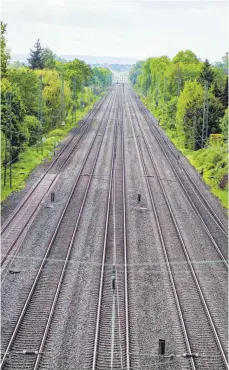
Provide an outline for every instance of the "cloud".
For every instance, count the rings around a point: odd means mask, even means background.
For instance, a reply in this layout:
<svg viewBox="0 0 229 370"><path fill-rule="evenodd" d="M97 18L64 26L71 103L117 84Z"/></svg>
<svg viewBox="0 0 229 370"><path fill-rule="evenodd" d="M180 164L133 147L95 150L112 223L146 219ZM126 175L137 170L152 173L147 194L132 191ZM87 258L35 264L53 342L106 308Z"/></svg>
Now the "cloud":
<svg viewBox="0 0 229 370"><path fill-rule="evenodd" d="M58 54L79 54L117 56L129 56L135 58L143 58L155 55L167 54L172 56L182 49L192 49L199 57L218 61L227 49L228 41L225 36L228 32L227 24L228 4L223 1L181 1L107 0L19 0L6 0L3 4L3 18L8 24L8 34L9 46L14 53L27 52L33 46L37 38L41 39L42 45L48 46Z"/></svg>

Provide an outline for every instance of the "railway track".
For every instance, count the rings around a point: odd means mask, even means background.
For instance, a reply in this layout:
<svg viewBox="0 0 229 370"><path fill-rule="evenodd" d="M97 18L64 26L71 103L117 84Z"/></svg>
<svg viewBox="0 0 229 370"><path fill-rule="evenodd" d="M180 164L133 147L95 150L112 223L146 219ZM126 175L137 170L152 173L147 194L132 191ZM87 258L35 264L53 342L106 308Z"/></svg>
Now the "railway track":
<svg viewBox="0 0 229 370"><path fill-rule="evenodd" d="M187 171L180 161L177 164L177 157L174 150L169 142L167 142L163 135L159 132L159 128L154 125L150 124L146 119L145 114L142 113L144 118L149 126L150 130L152 133L162 151L170 166L174 174L190 204L199 219L200 220L205 231L211 240L220 258L223 262L227 270L229 266L228 261L227 247L228 243L228 234L227 230L223 224L220 220L208 201L204 197L200 190L198 190L193 180L192 179L190 187L190 180L191 178ZM141 112L144 110L138 102L137 105ZM166 146L161 144L162 139L164 144L166 141ZM203 211L203 204L207 205ZM181 165L182 171L179 170ZM171 160L171 152L173 160ZM201 194L201 199L200 197L198 194ZM135 102L136 100L134 95ZM209 221L212 220L213 222Z"/></svg>
<svg viewBox="0 0 229 370"><path fill-rule="evenodd" d="M60 172L71 158L79 142L90 127L91 123L99 111L102 105L109 97L105 96L82 122L79 128L68 142L57 155L49 166L33 187L32 187L23 200L4 224L1 229L1 266L3 266L13 249L15 249L21 244L22 240L23 232L25 233L39 207L39 205L55 182Z"/></svg>
<svg viewBox="0 0 229 370"><path fill-rule="evenodd" d="M2 349L3 354L1 364L1 369L10 369L14 368L21 369L38 369L40 360L54 312L70 257L76 235L93 176L97 161L104 138L110 123L110 117L114 103L110 102L104 114L97 133L92 142L75 181L67 202L47 248L46 252L35 277L31 288L22 308L18 318L9 330L11 333L7 338L3 338Z"/></svg>
<svg viewBox="0 0 229 370"><path fill-rule="evenodd" d="M89 262L87 287L90 297L83 306L90 302L83 352L77 347L82 357L78 362L83 365L77 368L88 370L120 369L125 370L155 368L155 362L141 359L144 353L139 353L137 344L132 339L136 333L129 326L129 315L134 325L136 318L132 312L134 284L127 270L128 262L128 252L130 258L132 250L128 250L128 232L126 222L126 192L125 146L123 124L123 97L127 103L126 116L130 117L129 123L146 183L161 244L163 264L166 277L166 288L172 297L172 304L179 317L175 325L176 340L181 342L187 358L178 355L182 370L215 370L228 369L227 334L222 325L225 321L211 302L211 295L205 294L212 291L216 285L210 267L206 273L206 281L202 280L202 273L193 258L193 252L184 237L165 182L160 177L157 164L154 157L151 136L146 135L140 121L139 107L129 89L123 88L121 95L118 87L111 95L102 119L75 180L72 190L34 278L29 291L20 307L20 314L10 323L8 332L2 339L2 360L0 368L9 370L13 368L26 370L49 369L50 363L48 358L50 354L46 345L55 340L54 317L61 303L60 294L64 292L63 282L68 280L66 274L72 251L76 248L77 232L81 230L86 213L92 211L89 206L86 212L85 204L89 204L91 181L96 172L103 143L109 136L107 146L109 153L105 153L109 159L110 163L105 177L110 183L104 188L108 198L104 198L103 206L107 213L100 219L101 231L104 226L103 241L98 242L95 262L93 266L95 256L88 257L88 251L81 250L85 256L76 263ZM227 262L215 247L217 241L207 233L210 241L209 249L217 255L217 259L221 261L217 267L219 278L224 277L226 273ZM169 161L170 155L158 136L160 151L164 149ZM196 202L192 217L197 217L195 206L201 218L202 211ZM212 220L224 238L225 233L212 215ZM204 220L200 222L205 233ZM56 319L57 325L60 318L57 313ZM66 356L72 356L67 350ZM130 286L133 293L128 293ZM173 154L174 162L178 161ZM185 186L188 195L190 190ZM221 287L216 287L221 293Z"/></svg>
<svg viewBox="0 0 229 370"><path fill-rule="evenodd" d="M119 103L120 115L120 120L116 120L114 141L113 146L113 156L112 160L109 193L107 205L106 220L101 268L99 294L96 324L93 348L93 354L92 369L130 369L129 340L129 321L127 267L127 241L126 218L125 183L124 147L123 128L123 108Z"/></svg>
<svg viewBox="0 0 229 370"><path fill-rule="evenodd" d="M22 241L42 201L57 179L60 172L71 158L79 142L89 129L94 118L99 111L102 105L109 97L105 97L98 105L96 111L92 111L89 115L87 124L80 127L75 134L67 144L61 151L35 185L19 205L19 206L3 226L1 238L2 241L1 246L1 261L2 271L3 275L13 261L12 256L12 251L16 252ZM5 266L9 256L11 257L9 264Z"/></svg>
<svg viewBox="0 0 229 370"><path fill-rule="evenodd" d="M202 343L206 343L205 349L203 353L199 353L199 357L187 360L189 363L187 368L196 369L228 369L227 355L227 335L224 329L219 330L219 321L217 324L214 316L210 311L200 282L189 254L188 248L182 236L182 234L160 177L147 139L142 129L135 110L129 99L128 99L133 132L140 157L147 184L160 238L165 260L174 297L180 320L184 340L187 353L197 353L201 351ZM153 166L157 181L157 186L161 191L155 191L156 182L147 175ZM170 237L167 230L170 226ZM172 232L173 238L173 242L170 241Z"/></svg>
<svg viewBox="0 0 229 370"><path fill-rule="evenodd" d="M195 211L209 236L215 239L220 235L223 243L227 246L228 238L228 230L220 219L208 200L193 179L184 165L183 165L181 160L178 160L178 155L175 149L169 141L163 134L157 124L152 124L152 117L150 117L148 112L134 93L133 97L152 134L162 151L169 164L188 199L192 207ZM227 252L224 251L224 259L227 260ZM223 252L219 249L219 253L223 254Z"/></svg>

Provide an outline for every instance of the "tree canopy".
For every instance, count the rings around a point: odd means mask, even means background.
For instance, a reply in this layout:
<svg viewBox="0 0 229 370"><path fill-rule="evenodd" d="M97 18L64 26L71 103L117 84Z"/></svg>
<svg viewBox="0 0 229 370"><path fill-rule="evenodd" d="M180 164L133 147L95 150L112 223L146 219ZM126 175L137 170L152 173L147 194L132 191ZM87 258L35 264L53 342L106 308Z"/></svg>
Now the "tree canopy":
<svg viewBox="0 0 229 370"><path fill-rule="evenodd" d="M41 47L40 40L38 39L34 46L34 50L30 49L30 57L28 60L29 67L32 69L42 69L45 67L43 51L43 48Z"/></svg>
<svg viewBox="0 0 229 370"><path fill-rule="evenodd" d="M34 50L31 50L29 61L29 67L17 61L9 66L9 62L10 56L7 48L5 36L6 32L6 25L1 22L1 45L2 69L1 92L1 103L2 123L1 127L4 141L12 144L12 158L16 160L21 152L28 146L34 145L41 140L41 135L47 133L54 128L60 127L70 114L83 106L90 104L93 97L94 92L99 93L111 84L112 74L108 69L102 67L93 69L83 61L76 59L70 62L61 59L49 48L42 48L39 40L36 42ZM5 155L1 160L4 161Z"/></svg>
<svg viewBox="0 0 229 370"><path fill-rule="evenodd" d="M200 140L202 132L205 93L206 85L208 90L207 100L208 102L208 117L207 136L204 141L206 143L207 138L212 134L222 132L224 114L228 104L228 78L224 66L218 65L212 66L208 60L202 61L190 50L181 50L172 60L165 56L150 58L143 62L136 63L132 68L130 72L130 80L139 94L143 96L148 107L159 120L162 125L174 131L176 136L180 138L180 142L186 147L196 150L202 145ZM228 60L228 53L222 58L225 64Z"/></svg>
<svg viewBox="0 0 229 370"><path fill-rule="evenodd" d="M5 23L1 21L1 76L4 77L6 73L7 67L9 63L10 57L10 52L6 44L6 30L7 26Z"/></svg>

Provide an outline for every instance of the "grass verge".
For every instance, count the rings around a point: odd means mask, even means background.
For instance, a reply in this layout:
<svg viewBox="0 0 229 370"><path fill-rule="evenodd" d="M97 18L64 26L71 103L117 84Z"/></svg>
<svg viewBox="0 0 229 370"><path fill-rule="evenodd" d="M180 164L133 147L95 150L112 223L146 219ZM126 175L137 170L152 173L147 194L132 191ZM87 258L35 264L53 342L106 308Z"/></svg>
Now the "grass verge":
<svg viewBox="0 0 229 370"><path fill-rule="evenodd" d="M228 173L228 157L226 143L221 146L210 146L206 148L200 149L196 151L188 150L180 146L179 139L175 136L175 132L171 130L164 130L167 135L173 143L182 153L188 160L200 173L203 169L203 180L210 188L211 193L215 195L220 201L223 207L228 208L228 183L223 190L220 186L223 179Z"/></svg>

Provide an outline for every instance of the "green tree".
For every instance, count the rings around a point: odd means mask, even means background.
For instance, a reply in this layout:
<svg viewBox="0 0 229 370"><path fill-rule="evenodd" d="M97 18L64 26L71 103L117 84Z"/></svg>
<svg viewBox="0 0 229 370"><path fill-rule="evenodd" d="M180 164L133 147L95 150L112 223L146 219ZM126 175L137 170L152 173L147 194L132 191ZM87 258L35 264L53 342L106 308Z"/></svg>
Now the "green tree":
<svg viewBox="0 0 229 370"><path fill-rule="evenodd" d="M38 39L34 46L35 50L30 49L30 58L28 59L29 67L32 69L42 69L44 68L43 51L42 46L41 48L40 40Z"/></svg>
<svg viewBox="0 0 229 370"><path fill-rule="evenodd" d="M16 158L26 145L29 139L29 132L27 127L23 125L23 122L25 114L25 110L18 88L9 83L4 77L1 84L1 118L2 130L9 141L12 135L12 159ZM9 103L9 98L11 98L11 125L9 114L10 114Z"/></svg>
<svg viewBox="0 0 229 370"><path fill-rule="evenodd" d="M208 122L208 136L213 133L219 133L220 131L220 121L224 114L225 110L219 98L218 98L211 92L209 92L209 103Z"/></svg>
<svg viewBox="0 0 229 370"><path fill-rule="evenodd" d="M8 78L10 82L11 82L13 86L17 86L21 98L26 111L27 116L28 115L32 115L37 114L38 104L38 79L36 74L35 71L29 69L25 67L17 69L9 69L8 74Z"/></svg>
<svg viewBox="0 0 229 370"><path fill-rule="evenodd" d="M186 65L189 64L198 64L199 62L199 61L196 55L190 50L185 50L187 51L182 51L178 52L174 58L172 60L173 63L178 63L180 62Z"/></svg>
<svg viewBox="0 0 229 370"><path fill-rule="evenodd" d="M203 111L203 107L204 91L202 86L196 81L186 81L184 88L180 95L178 99L177 108L176 118L177 124L177 132L180 138L181 144L188 148L196 150L201 147L201 135L202 131Z"/></svg>
<svg viewBox="0 0 229 370"><path fill-rule="evenodd" d="M229 117L228 112L228 107L225 111L225 113L223 117L222 119L221 117L220 123L220 127L223 135L224 141L228 141L228 121Z"/></svg>
<svg viewBox="0 0 229 370"><path fill-rule="evenodd" d="M24 118L23 123L24 126L28 128L29 134L29 139L28 143L30 146L36 144L39 138L39 135L42 129L41 125L37 117L33 116L26 115Z"/></svg>
<svg viewBox="0 0 229 370"><path fill-rule="evenodd" d="M142 73L142 67L144 62L143 61L139 61L134 65L132 66L129 73L129 77L130 81L132 84L133 85L135 85L137 81L137 77Z"/></svg>
<svg viewBox="0 0 229 370"><path fill-rule="evenodd" d="M209 88L214 79L215 75L215 73L213 68L207 59L206 59L204 63L203 64L200 74L199 78L199 82L201 82L203 86L206 80L208 82L208 86Z"/></svg>
<svg viewBox="0 0 229 370"><path fill-rule="evenodd" d="M22 62L18 61L15 61L9 64L9 69L19 69L27 66Z"/></svg>
<svg viewBox="0 0 229 370"><path fill-rule="evenodd" d="M220 97L220 100L225 110L228 106L228 76L227 76L225 81L224 88Z"/></svg>
<svg viewBox="0 0 229 370"><path fill-rule="evenodd" d="M61 108L61 85L62 83L60 73L56 70L52 70L44 69L35 71L36 75L38 78L42 77L43 89L42 93L43 101L43 131L46 132L61 123L62 119ZM64 82L64 96L65 116L66 116L71 105L71 96L72 94L70 88L70 83L67 79Z"/></svg>
<svg viewBox="0 0 229 370"><path fill-rule="evenodd" d="M42 58L43 58L44 68L51 69L57 68L56 67L56 62L58 59L58 57L53 53L51 49L46 47L46 48L43 49Z"/></svg>
<svg viewBox="0 0 229 370"><path fill-rule="evenodd" d="M5 33L6 35L6 29L7 25L3 22L1 20L1 77L3 77L7 74L6 73L10 58L10 53L8 47L7 49L6 40Z"/></svg>
<svg viewBox="0 0 229 370"><path fill-rule="evenodd" d="M112 75L111 71L105 68L99 67L94 67L92 70L93 75L92 78L92 82L95 86L95 88L102 89L111 84L112 79Z"/></svg>
<svg viewBox="0 0 229 370"><path fill-rule="evenodd" d="M74 83L73 80L75 80L76 91L77 93L81 91L83 87L84 86L88 86L90 83L92 75L92 71L89 65L88 65L83 61L76 59L74 59L74 60L64 64L58 63L58 69L62 74L64 71L64 76L70 83L72 91L74 87Z"/></svg>
<svg viewBox="0 0 229 370"><path fill-rule="evenodd" d="M226 52L225 56L222 58L222 60L225 66L226 71L228 71L228 66L229 68L228 64L229 58L229 52Z"/></svg>

